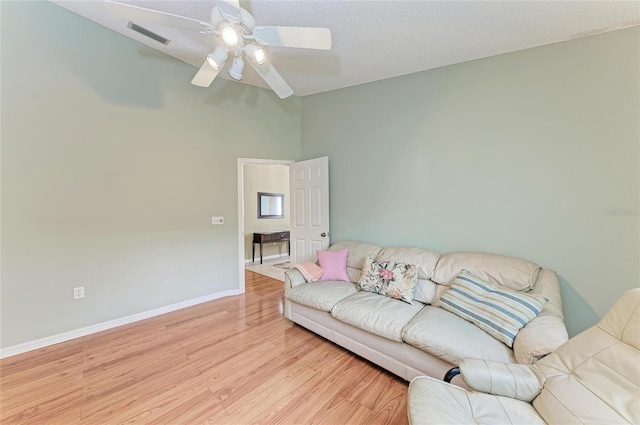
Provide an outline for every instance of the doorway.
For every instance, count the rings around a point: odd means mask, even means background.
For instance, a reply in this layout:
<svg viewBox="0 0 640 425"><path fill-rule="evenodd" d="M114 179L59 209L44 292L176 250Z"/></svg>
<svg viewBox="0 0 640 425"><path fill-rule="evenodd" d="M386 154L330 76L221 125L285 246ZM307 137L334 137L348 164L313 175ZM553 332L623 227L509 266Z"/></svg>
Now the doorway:
<svg viewBox="0 0 640 425"><path fill-rule="evenodd" d="M248 206L249 200L256 199L257 203L258 192L254 194L255 186L249 194L248 184L245 180L245 169L254 165L264 165L282 167L283 172L289 171L289 187L281 190L289 194L285 214L289 216L290 233L288 251L290 250L291 262L315 261L317 251L327 249L330 243L329 204L329 158L325 156L296 162L287 160L270 160L238 158L238 213L239 267L239 290L244 293L245 259L249 257L248 245L253 249L253 235L245 228L246 218L252 214L258 215L256 203L253 213ZM281 230L275 232L281 234Z"/></svg>
<svg viewBox="0 0 640 425"><path fill-rule="evenodd" d="M285 160L273 160L242 158L238 158L238 223L239 257L239 276L240 290L244 293L245 268L276 278L284 275L283 263L289 261L289 250L286 242L272 242L263 244L263 252L262 265L260 265L260 255L258 245L255 246L255 261L251 261L254 247L253 240L254 232L277 232L290 230L290 215L289 165L295 161ZM265 193L275 193L282 194L284 198L284 217L264 218L258 218L258 192ZM279 263L280 267L272 266Z"/></svg>

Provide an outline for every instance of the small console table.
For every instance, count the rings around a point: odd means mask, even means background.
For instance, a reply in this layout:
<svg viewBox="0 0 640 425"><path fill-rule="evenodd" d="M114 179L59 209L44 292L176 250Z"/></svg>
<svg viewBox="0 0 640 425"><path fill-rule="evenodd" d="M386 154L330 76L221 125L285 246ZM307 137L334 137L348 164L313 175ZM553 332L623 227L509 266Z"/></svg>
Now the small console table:
<svg viewBox="0 0 640 425"><path fill-rule="evenodd" d="M260 244L260 264L264 263L263 262L263 244L270 242L287 242L288 251L290 255L290 231L272 231L270 232L266 232L256 233L254 232L252 248L252 261L255 261L255 244Z"/></svg>

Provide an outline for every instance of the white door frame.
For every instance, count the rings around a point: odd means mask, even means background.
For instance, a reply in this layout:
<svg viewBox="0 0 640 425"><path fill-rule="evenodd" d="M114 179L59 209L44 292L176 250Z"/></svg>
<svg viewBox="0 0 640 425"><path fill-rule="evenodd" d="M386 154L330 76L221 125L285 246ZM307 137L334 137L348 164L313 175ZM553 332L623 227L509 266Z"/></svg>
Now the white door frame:
<svg viewBox="0 0 640 425"><path fill-rule="evenodd" d="M248 158L237 158L237 171L238 175L237 179L238 183L238 230L239 276L239 289L240 293L245 293L245 272L244 253L245 249L244 224L244 165L247 164L270 165L284 165L288 166L296 161L290 160L276 160Z"/></svg>

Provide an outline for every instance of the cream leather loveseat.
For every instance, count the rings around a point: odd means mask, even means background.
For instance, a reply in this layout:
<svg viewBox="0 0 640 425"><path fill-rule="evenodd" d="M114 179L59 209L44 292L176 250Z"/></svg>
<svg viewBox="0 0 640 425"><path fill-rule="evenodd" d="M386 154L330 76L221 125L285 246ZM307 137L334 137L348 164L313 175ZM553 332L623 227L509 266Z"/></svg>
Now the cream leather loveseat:
<svg viewBox="0 0 640 425"><path fill-rule="evenodd" d="M533 365L514 365L474 359L462 360L459 370L465 382L476 391L469 391L429 377L419 377L412 381L408 395L409 420L412 425L431 424L640 424L640 288L626 291L597 325L572 338L554 352Z"/></svg>
<svg viewBox="0 0 640 425"><path fill-rule="evenodd" d="M567 340L567 332L564 324L560 290L556 274L529 261L500 255L477 253L451 253L442 255L426 249L403 247L383 248L363 242L345 241L332 244L328 251L348 249L347 270L351 282L329 281L307 282L299 270L291 269L285 273L285 316L292 321L373 362L408 381L419 375L428 375L441 379L449 369L460 364L460 360L471 357L501 362L530 364L551 352ZM544 297L549 300L539 315L520 330L511 348L464 319L431 304L441 296L461 270L466 270L488 281ZM366 257L416 265L418 277L411 304L370 292L359 291L358 284Z"/></svg>

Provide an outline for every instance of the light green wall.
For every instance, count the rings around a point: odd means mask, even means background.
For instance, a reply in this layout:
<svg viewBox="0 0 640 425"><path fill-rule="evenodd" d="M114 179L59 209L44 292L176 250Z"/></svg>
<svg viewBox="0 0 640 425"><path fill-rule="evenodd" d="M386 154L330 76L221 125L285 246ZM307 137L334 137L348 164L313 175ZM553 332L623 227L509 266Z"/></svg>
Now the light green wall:
<svg viewBox="0 0 640 425"><path fill-rule="evenodd" d="M253 238L253 232L281 231L290 230L290 207L289 184L289 167L280 165L244 164L244 201L245 217L244 221L245 239L245 259L252 260ZM278 193L284 194L284 219L257 219L257 192ZM285 242L263 244L263 257L287 254L287 246ZM259 246L255 245L255 259L259 262Z"/></svg>
<svg viewBox="0 0 640 425"><path fill-rule="evenodd" d="M302 158L330 156L331 187L331 240L364 240L383 245L403 244L430 248L440 252L471 250L494 252L527 258L557 271L561 278L568 329L572 335L593 324L625 289L640 286L639 168L640 28L635 28L456 65L302 98ZM630 210L624 215L608 215L606 210Z"/></svg>
<svg viewBox="0 0 640 425"><path fill-rule="evenodd" d="M2 118L2 226L1 347L7 347L238 287L237 157L297 159L300 154L301 114L299 97L282 101L270 91L218 79L209 90L190 85L196 69L47 2L1 2ZM85 286L86 298L73 301L72 287ZM211 216L225 216L225 225L211 226Z"/></svg>
<svg viewBox="0 0 640 425"><path fill-rule="evenodd" d="M640 285L640 216L640 166L639 162L640 30L636 28L467 63L300 99L279 100L272 92L222 80L206 90L189 85L195 69L46 2L1 2L1 145L2 201L0 347L5 347L238 287L236 157L294 159L330 155L332 239L359 239L386 245L407 244L440 250L482 250L521 256L558 271L561 277L568 327L572 334L594 323L625 289ZM86 299L73 302L71 292L74 286L86 286ZM225 225L211 226L212 215L225 216Z"/></svg>

